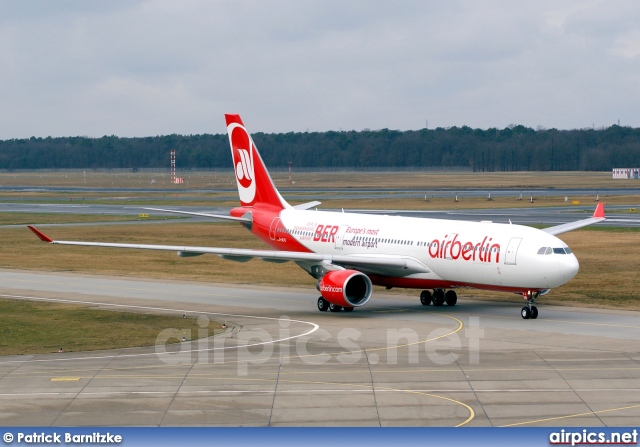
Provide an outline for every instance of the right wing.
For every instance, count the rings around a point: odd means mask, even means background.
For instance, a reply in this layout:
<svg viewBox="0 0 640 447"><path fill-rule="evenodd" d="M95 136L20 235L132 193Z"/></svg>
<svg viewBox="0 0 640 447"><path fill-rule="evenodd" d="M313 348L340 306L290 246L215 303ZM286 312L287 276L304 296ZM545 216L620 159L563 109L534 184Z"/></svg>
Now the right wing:
<svg viewBox="0 0 640 447"><path fill-rule="evenodd" d="M546 228L541 230L553 235L557 235L599 222L606 220L604 210L604 205L601 201L597 206L591 218L589 218L577 221Z"/></svg>
<svg viewBox="0 0 640 447"><path fill-rule="evenodd" d="M38 230L34 226L28 225L29 229L44 242L53 244L83 246L119 248L172 251L176 251L180 257L188 257L206 254L214 254L226 259L244 262L254 258L272 262L284 262L288 261L332 264L347 268L354 268L365 273L399 273L403 276L419 273L431 273L427 267L415 258L389 255L332 255L309 252L278 251L228 248L185 246L159 245L131 244L53 240Z"/></svg>

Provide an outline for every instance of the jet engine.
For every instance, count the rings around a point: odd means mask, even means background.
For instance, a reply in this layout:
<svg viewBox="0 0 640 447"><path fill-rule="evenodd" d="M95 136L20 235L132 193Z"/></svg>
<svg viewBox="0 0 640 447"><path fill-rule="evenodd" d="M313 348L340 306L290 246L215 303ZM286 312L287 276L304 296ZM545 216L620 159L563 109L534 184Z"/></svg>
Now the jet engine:
<svg viewBox="0 0 640 447"><path fill-rule="evenodd" d="M346 270L330 271L322 278L317 287L323 298L329 302L344 307L358 307L363 305L370 299L372 292L372 283L368 276L358 271Z"/></svg>

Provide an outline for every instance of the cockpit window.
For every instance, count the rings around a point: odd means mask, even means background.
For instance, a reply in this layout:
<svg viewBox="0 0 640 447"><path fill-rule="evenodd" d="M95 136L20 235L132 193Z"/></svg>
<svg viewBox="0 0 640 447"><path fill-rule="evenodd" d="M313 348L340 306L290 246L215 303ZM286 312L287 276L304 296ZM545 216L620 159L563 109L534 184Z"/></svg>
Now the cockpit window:
<svg viewBox="0 0 640 447"><path fill-rule="evenodd" d="M559 248L553 248L553 252L556 254L565 254L565 249L561 247Z"/></svg>
<svg viewBox="0 0 640 447"><path fill-rule="evenodd" d="M542 247L538 250L537 254L540 255L544 255L546 250L546 247Z"/></svg>
<svg viewBox="0 0 640 447"><path fill-rule="evenodd" d="M572 252L569 247L564 247L566 253L568 254L572 254Z"/></svg>
<svg viewBox="0 0 640 447"><path fill-rule="evenodd" d="M549 255L553 253L553 249L551 247L547 247L545 253L545 255Z"/></svg>

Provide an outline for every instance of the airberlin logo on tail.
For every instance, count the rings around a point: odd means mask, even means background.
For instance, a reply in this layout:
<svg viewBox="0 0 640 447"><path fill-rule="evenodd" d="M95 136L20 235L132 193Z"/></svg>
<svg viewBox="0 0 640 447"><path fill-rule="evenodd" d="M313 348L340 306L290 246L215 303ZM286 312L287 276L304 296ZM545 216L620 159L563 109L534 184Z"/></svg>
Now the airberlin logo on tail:
<svg viewBox="0 0 640 447"><path fill-rule="evenodd" d="M244 149L237 149L237 153L239 154L240 158L236 165L236 176L238 181L245 187L249 186L253 180L253 169L248 150Z"/></svg>
<svg viewBox="0 0 640 447"><path fill-rule="evenodd" d="M255 197L256 188L253 158L254 152L254 145L252 140L244 127L237 123L230 123L228 129L237 183L240 199L243 204L248 204L252 203Z"/></svg>

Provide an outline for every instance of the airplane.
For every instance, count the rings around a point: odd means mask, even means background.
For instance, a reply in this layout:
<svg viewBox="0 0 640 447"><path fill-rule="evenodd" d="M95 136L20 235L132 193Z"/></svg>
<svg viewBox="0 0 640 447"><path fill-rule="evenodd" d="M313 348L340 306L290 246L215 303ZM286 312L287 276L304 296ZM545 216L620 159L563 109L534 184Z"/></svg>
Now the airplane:
<svg viewBox="0 0 640 447"><path fill-rule="evenodd" d="M420 303L427 306L457 305L457 288L470 288L517 293L527 301L521 312L522 319L537 319L536 299L571 280L578 273L579 263L570 249L557 235L605 220L604 205L599 202L592 217L540 230L522 225L408 217L318 210L319 201L292 206L280 195L252 139L238 114L225 115L240 203L226 215L148 208L152 210L236 221L274 249L264 250L187 246L147 245L53 240L32 226L27 227L43 241L51 244L176 251L183 258L213 253L225 259L244 262L254 258L277 263L292 261L316 279L319 293L317 307L320 311L349 312L366 304L371 297L374 286L422 289Z"/></svg>

